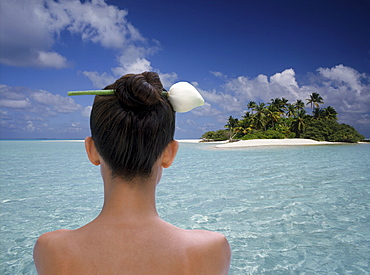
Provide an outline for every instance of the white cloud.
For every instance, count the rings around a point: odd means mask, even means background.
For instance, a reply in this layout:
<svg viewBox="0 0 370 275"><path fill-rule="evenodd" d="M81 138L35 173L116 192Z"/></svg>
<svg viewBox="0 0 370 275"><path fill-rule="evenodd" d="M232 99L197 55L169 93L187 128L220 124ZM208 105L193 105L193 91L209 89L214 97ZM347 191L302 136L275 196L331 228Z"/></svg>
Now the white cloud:
<svg viewBox="0 0 370 275"><path fill-rule="evenodd" d="M253 83L251 83L251 81L248 77L240 76L234 79L227 79L225 84L224 87L227 93L231 93L237 95L248 98L252 98L254 96L253 93L254 92L252 88L253 87Z"/></svg>
<svg viewBox="0 0 370 275"><path fill-rule="evenodd" d="M0 123L0 135L7 135L12 136L15 132L25 137L42 135L39 137L59 137L58 133L69 132L77 133L78 131L88 133L88 123L83 115L81 117L80 112L85 115L88 111L89 107L84 108L75 102L73 98L69 97L65 97L58 94L53 94L44 90L34 90L22 87L11 87L4 85L0 85L0 118L5 122ZM66 120L68 114L72 114L69 118L76 122L76 127L65 126L61 121ZM80 120L81 122L75 121Z"/></svg>
<svg viewBox="0 0 370 275"><path fill-rule="evenodd" d="M104 72L104 73L100 74L96 71L83 71L82 74L89 78L92 82L94 86L99 89L103 88L108 85L113 83L120 77L128 73L141 73L147 71L153 71L157 72L161 80L163 87L168 88L178 79L178 75L174 72L170 73L162 73L158 70L154 69L150 67L145 68L145 61L142 65L138 64L132 66L131 71L127 66L125 70L125 68L119 67L112 69L114 73L114 76L108 74Z"/></svg>
<svg viewBox="0 0 370 275"><path fill-rule="evenodd" d="M317 71L324 77L329 80L330 84L334 86L341 86L345 85L346 86L352 90L360 93L363 87L361 83L361 78L366 78L366 75L362 74L361 74L352 68L341 65L339 65L332 68L319 68Z"/></svg>
<svg viewBox="0 0 370 275"><path fill-rule="evenodd" d="M92 106L88 106L86 107L81 111L81 115L85 117L90 117L91 112L92 108Z"/></svg>
<svg viewBox="0 0 370 275"><path fill-rule="evenodd" d="M304 97L311 93L308 91L304 92L301 91L295 78L295 73L293 69L287 69L281 73L277 73L271 76L269 81L268 76L261 74L252 79L245 76L240 76L234 79L227 79L224 87L227 93L235 94L238 100L245 101L268 102L272 99L278 97L284 97L291 101L302 98L302 92Z"/></svg>
<svg viewBox="0 0 370 275"><path fill-rule="evenodd" d="M59 95L55 95L49 92L43 90L40 90L32 92L30 96L38 103L40 103L51 108L56 112L61 113L69 113L74 112L81 109L80 105L75 103L73 99L69 97L64 97Z"/></svg>
<svg viewBox="0 0 370 275"><path fill-rule="evenodd" d="M157 72L161 80L161 82L163 86L165 89L169 89L178 79L178 75L175 73L174 72L170 73L161 73L158 69Z"/></svg>
<svg viewBox="0 0 370 275"><path fill-rule="evenodd" d="M319 88L327 104L337 107L340 112L351 113L365 113L370 111L370 84L369 86L370 77L365 74L361 74L352 68L341 65L339 65L332 68L318 68L319 76L322 80L322 83Z"/></svg>
<svg viewBox="0 0 370 275"><path fill-rule="evenodd" d="M298 85L295 79L295 73L293 69L286 69L281 73L277 73L270 78L271 82L272 83L276 83L284 87L290 87L298 88Z"/></svg>
<svg viewBox="0 0 370 275"><path fill-rule="evenodd" d="M231 94L227 94L223 92L219 92L215 90L208 91L197 88L197 89L201 94L207 103L208 102L215 103L222 104L220 103L225 103L225 105L228 103L226 99L228 99L233 102L237 100L236 97L232 96Z"/></svg>
<svg viewBox="0 0 370 275"><path fill-rule="evenodd" d="M115 82L116 78L107 74L108 73L99 74L98 72L94 71L83 71L82 74L89 78L92 82L95 88L101 89L110 84Z"/></svg>
<svg viewBox="0 0 370 275"><path fill-rule="evenodd" d="M197 125L197 124L194 120L190 119L187 119L186 122L188 125Z"/></svg>
<svg viewBox="0 0 370 275"><path fill-rule="evenodd" d="M35 131L35 126L34 126L32 121L27 121L26 129L28 132L32 132Z"/></svg>
<svg viewBox="0 0 370 275"><path fill-rule="evenodd" d="M127 21L126 17L128 13L126 10L119 10L116 6L108 5L103 0L87 1L83 3L79 1L69 1L63 0L59 3L52 1L49 10L51 14L61 13L63 9L70 20L67 29L72 33L81 34L83 40L91 41L95 43L98 43L107 48L114 48L119 49L128 42L135 41L143 41L145 40L138 31L131 23Z"/></svg>
<svg viewBox="0 0 370 275"><path fill-rule="evenodd" d="M40 26L38 17L35 13L35 10L42 6L42 1L37 1L5 0L0 2L0 55L0 62L10 65L17 66L28 66L32 60L36 59L39 50L47 50L53 45L53 38L50 34L49 30L44 25Z"/></svg>
<svg viewBox="0 0 370 275"><path fill-rule="evenodd" d="M365 115L361 115L359 120L356 122L360 123L358 124L369 125L370 128L370 114L363 114Z"/></svg>
<svg viewBox="0 0 370 275"><path fill-rule="evenodd" d="M192 110L192 113L198 116L207 116L211 117L212 116L216 116L222 113L222 112L217 109L213 108L212 107L210 103L205 102L204 106L198 107Z"/></svg>
<svg viewBox="0 0 370 275"><path fill-rule="evenodd" d="M130 62L127 61L123 59L120 67L113 68L112 71L117 77L130 73L138 74L147 71L152 71L152 69L151 62L144 58L139 57L134 60Z"/></svg>
<svg viewBox="0 0 370 275"><path fill-rule="evenodd" d="M8 65L17 66L28 66L61 68L69 66L67 58L56 52L51 50L52 46L56 42L55 38L59 36L62 31L67 31L72 34L80 36L82 40L99 44L105 47L123 51L127 48L136 48L135 43L145 43L146 41L135 27L126 19L127 11L118 9L116 6L106 4L103 0L84 1L82 4L79 0L61 0L57 2L53 0L4 0L1 1L0 16L0 62Z"/></svg>
<svg viewBox="0 0 370 275"><path fill-rule="evenodd" d="M199 124L203 124L197 128L203 132L211 130L217 130L217 126L214 125L217 123L218 127L222 129L227 117L231 114L238 113L242 113L242 108L239 101L234 96L213 90L211 91L206 91L201 89L196 85L195 85L205 100L204 105L196 108L191 111L191 114L196 116L200 118L208 118L201 123L198 118ZM209 123L210 120L213 123Z"/></svg>
<svg viewBox="0 0 370 275"><path fill-rule="evenodd" d="M82 73L91 80L94 86L95 87L100 89L110 84L115 82L115 80L126 74L131 73L136 73L134 74L141 73L147 71L152 71L153 69L150 62L147 59L139 57L133 60L132 59L126 60L120 57L121 66L117 67L111 69L113 76L105 72L100 74L96 71L83 71Z"/></svg>
<svg viewBox="0 0 370 275"><path fill-rule="evenodd" d="M217 71L210 71L210 73L216 77L223 79L226 79L227 77L227 75L225 75L221 72Z"/></svg>
<svg viewBox="0 0 370 275"><path fill-rule="evenodd" d="M94 0L81 2L80 0L31 0L27 1L17 0L5 0L1 2L0 17L0 62L12 66L31 66L35 67L60 68L70 67L72 63L64 56L52 49L63 31L79 37L84 41L95 43L116 52L118 65L109 72L84 71L83 74L91 80L96 88L101 88L113 82L118 78L128 73L140 73L146 71L159 71L153 68L147 57L161 49L158 41L148 41L127 19L128 12L112 5L108 5L104 0ZM164 74L166 84L173 80L175 73Z"/></svg>
<svg viewBox="0 0 370 275"><path fill-rule="evenodd" d="M47 91L41 90L32 90L25 88L15 87L11 87L4 85L0 85L0 107L17 112L23 112L27 118L32 113L37 114L41 116L53 116L59 113L69 113L81 110L82 106L74 102L72 98L68 97L64 97L60 95L55 95Z"/></svg>
<svg viewBox="0 0 370 275"><path fill-rule="evenodd" d="M55 52L49 52L39 51L38 54L38 60L35 60L35 63L39 64L39 66L45 67L58 68L58 69L67 67L71 66L68 63L66 58Z"/></svg>
<svg viewBox="0 0 370 275"><path fill-rule="evenodd" d="M7 120L5 119L9 119L8 114L7 116L8 112L9 111L1 110L0 108L0 119Z"/></svg>
<svg viewBox="0 0 370 275"><path fill-rule="evenodd" d="M286 95L285 96L281 96L279 97L298 98L299 96L299 88L295 78L295 73L293 69L288 69L286 70L285 70L281 73L277 73L274 75L270 77L271 91L275 94L276 91L282 92Z"/></svg>
<svg viewBox="0 0 370 275"><path fill-rule="evenodd" d="M132 45L127 45L122 52L119 53L121 54L117 56L117 61L120 66L123 66L131 64L136 63L141 59L152 52L152 50L142 46L139 46L131 44Z"/></svg>
<svg viewBox="0 0 370 275"><path fill-rule="evenodd" d="M74 122L76 123L72 123L66 130L69 132L80 132L82 129L81 124L78 122Z"/></svg>
<svg viewBox="0 0 370 275"><path fill-rule="evenodd" d="M16 126L14 124L10 123L9 122L4 120L0 120L0 127L3 129L16 129Z"/></svg>
<svg viewBox="0 0 370 275"><path fill-rule="evenodd" d="M25 98L27 99L22 100L4 99L0 99L0 107L5 108L23 109L31 107L31 103L30 103L29 99Z"/></svg>

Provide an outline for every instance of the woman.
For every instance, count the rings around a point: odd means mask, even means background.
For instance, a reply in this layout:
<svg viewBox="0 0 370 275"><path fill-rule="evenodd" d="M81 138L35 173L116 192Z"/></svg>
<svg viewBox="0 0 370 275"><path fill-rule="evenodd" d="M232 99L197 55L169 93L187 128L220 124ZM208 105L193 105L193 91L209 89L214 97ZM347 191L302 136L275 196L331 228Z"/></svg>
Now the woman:
<svg viewBox="0 0 370 275"><path fill-rule="evenodd" d="M175 158L179 144L174 140L175 120L174 105L181 105L178 99L172 106L167 94L163 92L163 87L157 74L151 71L136 75L126 75L104 89L113 90L114 94L96 96L91 113L90 124L92 136L85 139L86 152L92 164L99 165L104 183L104 203L101 213L90 223L76 230L59 230L42 234L34 247L34 261L39 274L220 274L227 274L230 262L230 249L226 239L222 234L200 230L186 230L178 228L162 220L157 214L155 202L155 191L161 177L163 168L169 167Z"/></svg>

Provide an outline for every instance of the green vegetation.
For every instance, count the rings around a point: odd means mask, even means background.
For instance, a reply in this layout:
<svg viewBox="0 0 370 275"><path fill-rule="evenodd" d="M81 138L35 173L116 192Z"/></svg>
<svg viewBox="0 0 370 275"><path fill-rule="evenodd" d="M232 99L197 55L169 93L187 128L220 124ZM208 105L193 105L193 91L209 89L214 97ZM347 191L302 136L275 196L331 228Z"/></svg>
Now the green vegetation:
<svg viewBox="0 0 370 275"><path fill-rule="evenodd" d="M209 131L202 135L203 139L216 141L225 140L241 139L245 140L252 139L271 139L294 138L306 138L321 141L348 142L359 142L365 138L360 134L351 126L337 122L337 111L332 107L320 108L320 104L324 103L323 98L317 93L312 93L307 101L306 105L310 105L312 109L312 115L307 114L305 110L305 105L302 99L290 104L286 98L279 98L271 99L271 102L267 104L250 101L247 106L248 110L241 119L230 116L225 126L226 129L215 131Z"/></svg>
<svg viewBox="0 0 370 275"><path fill-rule="evenodd" d="M203 137L201 138L208 140L221 141L226 140L230 138L229 131L227 130L219 130L215 131L211 131L207 132L201 136Z"/></svg>

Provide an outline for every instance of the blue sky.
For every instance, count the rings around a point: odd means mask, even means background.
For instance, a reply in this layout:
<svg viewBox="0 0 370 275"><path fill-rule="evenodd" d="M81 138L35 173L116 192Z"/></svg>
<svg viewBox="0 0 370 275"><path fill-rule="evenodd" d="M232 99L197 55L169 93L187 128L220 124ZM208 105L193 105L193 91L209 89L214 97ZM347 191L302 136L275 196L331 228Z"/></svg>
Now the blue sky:
<svg viewBox="0 0 370 275"><path fill-rule="evenodd" d="M126 73L137 73L149 70L158 72L166 88L178 81L192 82L205 98L206 104L190 112L177 115L176 138L199 138L205 131L222 129L229 116L241 117L247 109L247 102L252 101L269 103L272 98L285 97L291 102L308 98L312 92L318 92L324 99L324 107L331 105L338 111L339 122L350 124L366 137L370 136L370 1L317 0L301 1L251 0L208 1L202 0L180 1L94 0L90 1L64 0L55 1L47 0L1 0L0 12L0 138L83 138L89 135L89 115L93 96L67 97L67 90L100 89Z"/></svg>

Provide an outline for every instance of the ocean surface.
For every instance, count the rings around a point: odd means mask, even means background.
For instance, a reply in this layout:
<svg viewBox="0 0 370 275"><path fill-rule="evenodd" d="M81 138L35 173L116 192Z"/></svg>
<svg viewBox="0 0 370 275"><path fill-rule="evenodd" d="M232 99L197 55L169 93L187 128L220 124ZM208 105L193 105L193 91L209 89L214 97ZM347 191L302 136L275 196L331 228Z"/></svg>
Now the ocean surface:
<svg viewBox="0 0 370 275"><path fill-rule="evenodd" d="M171 168L165 169L162 180L157 189L157 206L160 217L177 226L189 229L203 229L221 232L228 238L232 251L230 274L370 274L370 144L233 148L229 149L216 149L213 144L197 144L181 143L177 159ZM33 246L38 236L45 232L62 228L75 229L91 221L100 211L103 200L103 191L99 168L90 164L85 155L83 142L73 141L0 141L0 274L36 274L32 257Z"/></svg>

